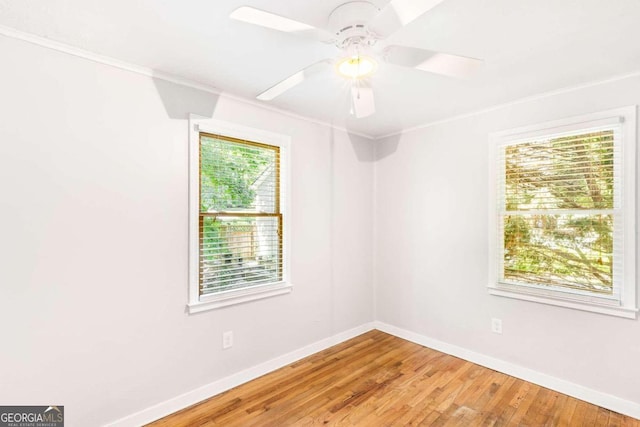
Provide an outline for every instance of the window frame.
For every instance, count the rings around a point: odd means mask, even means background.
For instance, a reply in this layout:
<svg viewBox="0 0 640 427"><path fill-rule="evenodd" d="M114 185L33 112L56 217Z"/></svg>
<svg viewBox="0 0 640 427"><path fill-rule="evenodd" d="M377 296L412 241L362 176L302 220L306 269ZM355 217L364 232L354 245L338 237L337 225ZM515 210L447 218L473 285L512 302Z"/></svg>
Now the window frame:
<svg viewBox="0 0 640 427"><path fill-rule="evenodd" d="M636 297L636 170L637 161L636 140L636 105L604 111L492 133L489 136L489 249L488 293L493 295L622 317L635 319L638 311ZM623 228L621 282L613 285L619 287L619 298L608 296L599 296L585 292L574 292L534 287L502 282L499 280L503 261L501 252L503 235L499 235L500 227L500 192L499 188L500 176L504 171L498 165L500 150L505 146L549 135L567 132L580 132L596 126L610 124L616 122L621 123L620 147L621 151L621 212Z"/></svg>
<svg viewBox="0 0 640 427"><path fill-rule="evenodd" d="M191 314L289 293L294 289L289 278L289 249L290 223L289 207L290 195L289 179L290 165L289 160L290 136L284 135L213 119L206 118L192 114L189 118L189 298L187 306L188 312ZM200 296L200 271L199 267L200 253L199 234L200 216L200 133L220 136L231 139L278 147L280 152L279 195L279 210L282 220L282 280L262 285L223 291Z"/></svg>

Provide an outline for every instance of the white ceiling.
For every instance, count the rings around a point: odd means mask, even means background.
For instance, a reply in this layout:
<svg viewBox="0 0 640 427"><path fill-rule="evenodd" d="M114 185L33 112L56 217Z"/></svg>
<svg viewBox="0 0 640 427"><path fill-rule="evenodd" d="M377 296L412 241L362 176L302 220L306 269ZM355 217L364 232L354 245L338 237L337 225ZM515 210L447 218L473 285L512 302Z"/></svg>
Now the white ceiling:
<svg viewBox="0 0 640 427"><path fill-rule="evenodd" d="M640 70L640 0L446 0L438 6L392 36L387 42L485 59L485 65L480 74L469 80L458 80L420 71L381 65L371 81L376 94L377 114L362 120L348 116L348 93L345 81L332 72L315 76L268 104L371 136L380 136L415 126L478 110L524 97L599 80ZM0 0L0 24L97 53L193 80L248 99L309 64L339 54L335 47L291 35L230 20L228 14L239 6L246 5L270 11L319 27L325 26L329 13L344 0ZM389 0L371 0L380 8Z"/></svg>

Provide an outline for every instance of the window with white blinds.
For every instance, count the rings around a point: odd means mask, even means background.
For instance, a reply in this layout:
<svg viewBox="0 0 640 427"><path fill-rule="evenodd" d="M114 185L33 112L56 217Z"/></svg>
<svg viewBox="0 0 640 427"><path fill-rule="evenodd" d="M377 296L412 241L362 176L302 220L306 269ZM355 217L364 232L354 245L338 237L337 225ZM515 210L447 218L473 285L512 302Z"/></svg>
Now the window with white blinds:
<svg viewBox="0 0 640 427"><path fill-rule="evenodd" d="M267 284L282 281L282 214L280 210L280 147L215 135L200 133L200 161L199 268L200 295L215 293Z"/></svg>
<svg viewBox="0 0 640 427"><path fill-rule="evenodd" d="M288 275L288 245L289 227L287 210L288 206L288 159L290 140L288 136L217 120L192 116L190 120L189 199L189 312L193 313L290 293L293 288Z"/></svg>
<svg viewBox="0 0 640 427"><path fill-rule="evenodd" d="M494 278L489 287L507 292L512 291L539 297L556 298L595 305L620 306L633 294L628 288L636 288L630 272L635 273L635 265L634 245L629 245L628 238L635 239L635 219L626 216L635 211L635 193L627 190L635 185L627 179L635 175L635 141L625 141L632 133L626 132L629 120L623 114L589 120L577 120L573 123L552 127L543 126L498 137L494 150L495 172L493 181L496 188L494 228Z"/></svg>

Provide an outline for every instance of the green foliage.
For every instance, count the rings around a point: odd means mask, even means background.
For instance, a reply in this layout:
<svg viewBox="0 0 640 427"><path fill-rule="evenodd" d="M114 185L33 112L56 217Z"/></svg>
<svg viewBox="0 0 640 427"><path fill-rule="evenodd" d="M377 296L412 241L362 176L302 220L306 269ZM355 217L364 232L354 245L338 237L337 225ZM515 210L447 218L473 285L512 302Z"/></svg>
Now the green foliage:
<svg viewBox="0 0 640 427"><path fill-rule="evenodd" d="M258 148L217 139L203 137L201 141L201 211L221 211L237 209L249 209L255 202L255 190L252 186L272 163L275 155L272 150Z"/></svg>
<svg viewBox="0 0 640 427"><path fill-rule="evenodd" d="M610 294L612 290L613 264L613 216L607 212L614 207L613 150L613 131L604 131L581 135L576 135L509 146L505 148L505 206L508 214L504 217L504 275L506 279L522 283L542 284L572 288ZM606 213L589 213L593 209L602 210Z"/></svg>
<svg viewBox="0 0 640 427"><path fill-rule="evenodd" d="M270 257L263 255L256 260L255 250L259 242L257 218L250 216L236 216L238 212L253 213L264 207L264 203L258 207L260 191L263 197L272 202L274 193L273 174L277 154L275 150L250 144L238 143L226 140L202 136L200 147L200 206L201 214L200 267L202 292L207 293L244 286L248 282L254 282L258 280L276 280L278 272L275 255ZM216 215L204 215L207 213L216 213ZM262 253L268 252L263 246Z"/></svg>

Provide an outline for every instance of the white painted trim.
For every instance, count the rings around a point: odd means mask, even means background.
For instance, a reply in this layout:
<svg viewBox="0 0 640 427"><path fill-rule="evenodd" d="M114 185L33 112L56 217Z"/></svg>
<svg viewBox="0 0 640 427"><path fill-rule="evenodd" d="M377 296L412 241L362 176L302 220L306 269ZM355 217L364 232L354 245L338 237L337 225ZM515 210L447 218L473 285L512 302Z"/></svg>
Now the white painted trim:
<svg viewBox="0 0 640 427"><path fill-rule="evenodd" d="M208 295L209 298L194 302L189 302L187 305L189 314L193 314L215 309L248 302L260 299L268 298L289 293L293 290L293 285L286 282L280 282L251 288L244 288L236 290L228 291L217 294Z"/></svg>
<svg viewBox="0 0 640 427"><path fill-rule="evenodd" d="M558 291L557 295L549 296L540 295L533 292L529 293L525 290L514 287L511 289L488 286L488 292L492 295L529 301L544 304L597 313L631 319L636 319L638 308L617 306L593 303L593 304L577 299L573 300L569 298L563 299Z"/></svg>
<svg viewBox="0 0 640 427"><path fill-rule="evenodd" d="M445 342L378 321L374 321L329 337L268 361L213 382L107 424L107 427L135 427L149 423L264 375L302 359L374 329L378 330L415 343L471 362L570 396L640 420L640 403L630 401L524 367Z"/></svg>
<svg viewBox="0 0 640 427"><path fill-rule="evenodd" d="M640 77L640 70L619 75L617 75L606 79L593 81L579 85L566 87L525 97L512 101L494 105L486 108L477 110L467 113L453 116L443 119L408 128L403 130L374 137L376 141L395 136L407 134L427 128L460 120L488 113L510 107L526 103L588 88L636 77Z"/></svg>
<svg viewBox="0 0 640 427"><path fill-rule="evenodd" d="M375 140L374 136L360 132L348 130L343 127L336 126L331 123L298 114L266 104L222 91L213 86L171 74L134 64L104 55L99 54L33 34L2 25L0 25L0 35L19 40L105 65L142 75L166 81L214 94L224 98L233 100L265 110L271 111L286 116L359 136L371 140Z"/></svg>
<svg viewBox="0 0 640 427"><path fill-rule="evenodd" d="M210 93L220 95L223 93L215 87L197 82L167 73L119 60L115 58L95 53L63 43L14 29L6 26L0 25L0 35L10 38L12 38L81 58L87 60L138 74L163 80L204 91Z"/></svg>
<svg viewBox="0 0 640 427"><path fill-rule="evenodd" d="M293 290L290 281L290 241L292 220L290 216L291 188L289 176L291 171L290 152L291 139L288 135L280 134L219 120L206 118L190 113L189 120L189 300L187 305L188 311L191 314L289 293ZM283 272L282 281L268 284L223 292L219 294L200 296L199 287L199 208L200 184L199 180L200 156L200 132L208 133L268 144L280 148L280 204L280 210L284 223L283 248Z"/></svg>
<svg viewBox="0 0 640 427"><path fill-rule="evenodd" d="M474 363L541 386L631 417L640 419L640 403L630 401L549 375L499 359L448 343L381 322L375 321L374 328L395 336L415 343Z"/></svg>
<svg viewBox="0 0 640 427"><path fill-rule="evenodd" d="M636 105L628 106L519 127L489 134L488 149L489 154L488 243L489 264L488 271L488 292L496 296L513 298L620 317L635 319L638 311L636 297L636 165L637 161L636 140ZM621 197L617 195L612 212L617 221L622 220L623 235L614 239L614 253L622 253L622 271L614 272L614 295L610 298L576 291L545 289L508 283L501 281L503 241L502 236L498 235L500 220L504 207L499 206L500 200L498 174L503 173L504 167L504 159L498 155L500 147L526 141L532 139L606 127L616 129L616 147L620 149L621 154L616 159L616 167L622 167L621 188ZM501 165L497 165L497 160L501 160Z"/></svg>
<svg viewBox="0 0 640 427"><path fill-rule="evenodd" d="M151 422L240 385L314 354L374 329L373 323L366 323L362 325L321 340L294 351L213 382L183 394L107 424L107 427L137 427Z"/></svg>
<svg viewBox="0 0 640 427"><path fill-rule="evenodd" d="M409 133L441 124L452 122L462 119L541 99L626 79L640 76L640 70L616 76L606 79L589 82L579 85L562 88L525 97L519 99L463 114L453 116L440 120L430 122L399 131L377 136L349 130L331 123L298 114L239 96L224 92L212 86L174 75L123 61L107 56L98 54L76 47L2 25L0 25L0 35L20 40L95 62L147 76L152 77L215 94L221 97L233 100L290 117L341 131L375 141L390 137Z"/></svg>

